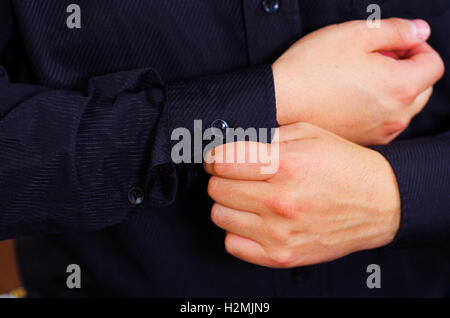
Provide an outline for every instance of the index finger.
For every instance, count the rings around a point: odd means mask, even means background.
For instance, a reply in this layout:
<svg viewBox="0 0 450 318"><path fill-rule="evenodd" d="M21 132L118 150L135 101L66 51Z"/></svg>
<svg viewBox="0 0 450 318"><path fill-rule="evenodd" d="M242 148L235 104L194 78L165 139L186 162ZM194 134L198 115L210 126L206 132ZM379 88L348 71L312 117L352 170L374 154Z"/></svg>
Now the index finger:
<svg viewBox="0 0 450 318"><path fill-rule="evenodd" d="M262 181L273 177L276 173L279 165L278 144L267 144L255 142L239 141L240 142L229 143L219 146L211 150L205 157L204 164L204 168L207 173L217 176L230 179Z"/></svg>
<svg viewBox="0 0 450 318"><path fill-rule="evenodd" d="M409 52L409 58L398 60L399 68L400 70L399 75L403 78L408 80L408 84L413 86L418 92L422 92L435 84L444 74L445 67L441 57L428 43L424 43Z"/></svg>

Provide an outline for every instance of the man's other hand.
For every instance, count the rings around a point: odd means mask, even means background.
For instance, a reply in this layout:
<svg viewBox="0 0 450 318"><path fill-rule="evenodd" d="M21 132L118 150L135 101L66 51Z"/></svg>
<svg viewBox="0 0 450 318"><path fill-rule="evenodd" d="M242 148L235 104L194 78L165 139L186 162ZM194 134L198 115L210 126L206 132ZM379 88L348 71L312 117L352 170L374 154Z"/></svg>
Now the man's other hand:
<svg viewBox="0 0 450 318"><path fill-rule="evenodd" d="M326 27L310 34L297 42L280 57L272 66L273 70L277 108L277 119L281 125L299 122L307 122L331 131L346 139L362 145L376 145L389 143L408 126L412 118L424 108L432 93L433 86L444 74L444 64L439 54L426 43L431 31L429 25L423 20L408 20L393 18L381 21L380 29L367 28L366 21L353 21Z"/></svg>
<svg viewBox="0 0 450 318"><path fill-rule="evenodd" d="M400 199L396 178L391 167L384 157L376 152L343 139L327 131L309 124L302 123L279 127L279 143L269 145L273 154L278 151L279 169L270 174L261 174L262 163L258 160L254 163L217 163L231 149L237 150L244 143L245 158L256 157L260 155L248 153L257 150L249 142L236 142L216 147L209 155L207 162L216 159L215 163L204 163L205 170L212 175L208 188L209 195L215 201L211 213L212 222L226 231L225 248L232 255L248 262L264 266L282 268L301 266L333 260L354 252L383 246L392 241L399 227L400 219Z"/></svg>

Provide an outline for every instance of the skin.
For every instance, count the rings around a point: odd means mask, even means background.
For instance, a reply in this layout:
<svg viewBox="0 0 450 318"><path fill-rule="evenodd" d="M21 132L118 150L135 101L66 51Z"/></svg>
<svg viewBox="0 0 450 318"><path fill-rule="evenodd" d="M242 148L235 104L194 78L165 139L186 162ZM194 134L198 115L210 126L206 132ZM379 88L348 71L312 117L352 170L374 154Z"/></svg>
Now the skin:
<svg viewBox="0 0 450 318"><path fill-rule="evenodd" d="M432 93L433 86L444 74L444 64L438 53L431 48L425 41L430 35L430 29L426 22L419 20L388 19L382 21L380 29L369 29L364 21L353 21L326 27L303 38L286 51L273 65L273 69L277 107L277 116L280 126L297 122L308 122L333 132L349 140L362 145L377 145L389 143L408 126L412 118L424 108ZM418 36L414 30L422 30Z"/></svg>
<svg viewBox="0 0 450 318"><path fill-rule="evenodd" d="M268 146L273 153L278 152L279 169L273 174L261 174L262 163L220 163L211 159L222 158L229 148L245 149L247 158L258 156L258 148L250 147L253 143L240 142L219 146L208 154L204 164L205 171L212 175L208 187L208 193L215 202L211 211L211 219L219 227L226 231L225 248L228 253L247 262L274 268L288 268L330 261L358 251L372 249L389 244L398 232L401 218L400 196L395 174L387 160L379 153L362 146L388 143L406 128L413 117L422 110L430 98L433 86L444 74L444 65L439 55L425 42L431 32L425 21L410 21L398 19L383 20L381 29L369 29L361 20L330 26L310 34L296 43L273 64L277 112L279 140Z"/></svg>
<svg viewBox="0 0 450 318"><path fill-rule="evenodd" d="M211 219L219 227L226 231L225 248L232 255L248 262L275 268L300 266L329 261L360 250L371 249L388 244L396 234L400 220L400 200L395 176L388 162L377 152L348 141L330 132L306 123L296 123L279 128L280 137L279 148L279 169L274 174L261 174L262 163L220 163L216 160L211 164L204 163L205 170L212 175L208 187L208 193L215 202L211 212ZM214 148L213 158L222 158L231 147L239 147L240 142ZM244 148L248 152L255 151L256 158L258 150L245 142Z"/></svg>

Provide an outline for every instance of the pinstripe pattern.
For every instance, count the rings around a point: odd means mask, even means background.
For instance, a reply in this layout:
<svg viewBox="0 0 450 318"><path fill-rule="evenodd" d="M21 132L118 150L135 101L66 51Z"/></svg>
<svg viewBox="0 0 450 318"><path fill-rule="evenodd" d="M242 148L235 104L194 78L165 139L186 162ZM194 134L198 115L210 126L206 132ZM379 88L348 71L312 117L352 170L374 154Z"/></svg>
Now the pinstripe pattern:
<svg viewBox="0 0 450 318"><path fill-rule="evenodd" d="M205 192L208 178L200 165L188 164L174 166L170 159L170 131L179 126L192 130L193 119L203 119L204 129L215 119L225 119L231 127L276 127L274 89L270 63L302 35L329 24L364 17L367 2L383 5L383 16L414 16L427 18L434 28L431 43L447 62L450 58L448 38L450 6L449 0L409 0L405 7L404 0L280 0L280 11L270 16L263 11L259 0L0 0L0 239L28 236L17 241L21 273L30 296L203 296L214 297L265 296L311 297L334 296L449 296L450 274L449 235L450 125L450 77L446 76L436 87L433 99L395 144L375 148L386 156L396 171L402 197L403 212L401 233L391 248L358 253L328 264L309 266L306 271L273 270L241 262L223 250L223 233L210 222L209 212L212 203ZM366 289L364 271L371 262L382 265L383 289L373 290ZM66 266L72 263L80 264L83 273L81 290L66 289ZM76 2L81 8L82 29L67 29L66 24L66 6ZM137 185L145 190L144 203L136 208L128 202L128 191ZM401 250L398 246L414 247Z"/></svg>
<svg viewBox="0 0 450 318"><path fill-rule="evenodd" d="M195 119L203 119L207 124L219 117L227 119L236 127L272 127L276 126L272 79L270 67L258 67L241 72L200 78L194 82L164 82L159 73L149 66L163 63L173 71L164 73L169 79L208 71L215 72L231 66L239 67L246 59L237 62L223 58L224 63L214 63L208 55L218 53L240 57L236 52L244 46L242 40L235 45L229 45L238 32L228 32L225 41L214 42L214 38L225 32L220 27L220 21L231 18L207 3L191 6L186 2L175 10L175 2L117 1L79 1L82 12L82 29L68 29L65 24L66 7L71 1L45 1L14 1L15 11L36 80L44 86L28 86L1 81L0 94L8 97L0 103L3 116L0 126L0 185L3 199L0 203L0 238L15 237L19 235L72 230L89 230L102 228L119 223L133 210L127 199L128 190L135 185L145 186L147 194L146 206L162 206L170 204L175 199L176 187L167 188L165 184L176 176L161 176L159 166L170 163L170 132L176 127L190 127ZM219 23L216 33L204 32L211 21L193 18L191 29L182 28L182 10L189 8L193 13L198 6L210 11ZM152 23L147 15L137 12L157 12L152 18L158 18L158 12L168 12L177 38L161 32L161 25ZM192 30L201 31L206 43L218 43L207 50L196 48L192 39ZM173 51L176 45L192 52L192 63L186 63L182 55L175 56L167 50ZM230 13L239 12L240 8L236 3L225 3L225 7ZM140 42L129 36L138 30L138 39L148 39ZM136 16L134 20L124 20L122 16ZM266 115L258 117L253 116L256 110ZM154 42L160 40L158 48L153 49ZM243 21L230 16L242 25ZM21 173L11 173L20 169Z"/></svg>

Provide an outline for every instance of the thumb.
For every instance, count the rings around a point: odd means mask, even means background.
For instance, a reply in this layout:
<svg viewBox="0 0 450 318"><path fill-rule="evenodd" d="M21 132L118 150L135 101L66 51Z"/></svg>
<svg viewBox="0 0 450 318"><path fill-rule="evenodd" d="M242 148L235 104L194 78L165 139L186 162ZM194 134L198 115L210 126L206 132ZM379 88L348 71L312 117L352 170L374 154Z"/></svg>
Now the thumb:
<svg viewBox="0 0 450 318"><path fill-rule="evenodd" d="M365 26L367 30L366 34L367 44L367 48L370 52L381 51L408 50L413 48L425 42L429 37L431 33L431 29L427 22L423 20L411 20L396 18L381 20L381 24L380 28L369 28Z"/></svg>

